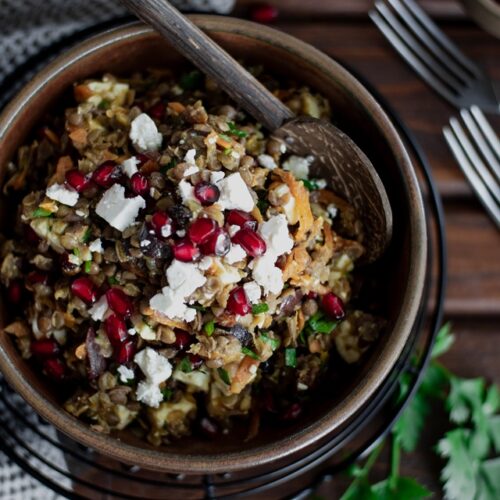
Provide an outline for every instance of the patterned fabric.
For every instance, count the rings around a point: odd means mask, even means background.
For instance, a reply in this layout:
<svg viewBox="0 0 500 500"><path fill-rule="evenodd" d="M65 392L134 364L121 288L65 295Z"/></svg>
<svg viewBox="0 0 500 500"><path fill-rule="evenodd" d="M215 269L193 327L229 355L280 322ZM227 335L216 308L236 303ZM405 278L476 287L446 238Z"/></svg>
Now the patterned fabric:
<svg viewBox="0 0 500 500"><path fill-rule="evenodd" d="M69 35L103 22L127 15L127 12L118 0L0 0L0 82L17 67L41 50ZM51 500L61 498L28 475L23 470L13 463L0 450L0 500ZM16 434L34 450L51 463L63 470L67 470L64 455L28 428L17 429ZM182 10L225 14L231 11L235 0L171 0L173 4ZM57 441L57 434L54 428L40 420L19 396L15 396L8 399L40 432ZM26 453L25 460L44 475L52 478L58 483L68 487L68 479L45 466ZM10 414L0 400L0 415ZM19 451L16 444L12 442L12 447Z"/></svg>

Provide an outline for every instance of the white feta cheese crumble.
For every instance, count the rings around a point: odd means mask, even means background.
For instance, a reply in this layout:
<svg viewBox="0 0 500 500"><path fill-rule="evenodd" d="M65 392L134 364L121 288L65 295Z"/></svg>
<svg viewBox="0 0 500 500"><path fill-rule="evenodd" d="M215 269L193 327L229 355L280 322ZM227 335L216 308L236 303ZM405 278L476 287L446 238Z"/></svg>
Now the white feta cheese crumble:
<svg viewBox="0 0 500 500"><path fill-rule="evenodd" d="M316 182L316 187L317 185L318 189L325 189L327 187L327 183L325 179L318 179L314 182Z"/></svg>
<svg viewBox="0 0 500 500"><path fill-rule="evenodd" d="M121 168L124 173L130 178L136 173L138 172L138 170L137 166L139 165L140 161L134 156L132 156L132 157L126 160L121 164Z"/></svg>
<svg viewBox="0 0 500 500"><path fill-rule="evenodd" d="M162 141L162 135L158 130L155 123L147 114L141 113L131 122L131 126L129 136L134 146L140 151L156 151L161 147Z"/></svg>
<svg viewBox="0 0 500 500"><path fill-rule="evenodd" d="M285 143L283 142L281 142L280 145L280 152L283 154L285 154L287 150L287 147Z"/></svg>
<svg viewBox="0 0 500 500"><path fill-rule="evenodd" d="M176 235L181 238L184 238L186 235L186 230L183 229L181 230L176 231ZM163 236L163 233L162 234Z"/></svg>
<svg viewBox="0 0 500 500"><path fill-rule="evenodd" d="M218 202L222 209L239 209L249 213L254 208L255 203L249 188L239 173L234 173L218 181L216 184L220 191L220 196Z"/></svg>
<svg viewBox="0 0 500 500"><path fill-rule="evenodd" d="M94 321L103 321L105 318L109 310L106 295L102 295L99 300L95 302L89 310L89 314Z"/></svg>
<svg viewBox="0 0 500 500"><path fill-rule="evenodd" d="M195 165L195 161L196 151L195 149L191 149L187 151L184 157L184 161L189 164L194 165Z"/></svg>
<svg viewBox="0 0 500 500"><path fill-rule="evenodd" d="M243 287L247 297L251 304L255 304L255 303L259 302L262 293L261 288L255 281L251 281L244 284Z"/></svg>
<svg viewBox="0 0 500 500"><path fill-rule="evenodd" d="M210 177L211 183L215 184L221 180L225 177L225 173L221 171L214 171L210 173Z"/></svg>
<svg viewBox="0 0 500 500"><path fill-rule="evenodd" d="M258 231L266 243L267 247L266 254L272 255L276 258L288 252L293 248L294 242L290 235L286 218L283 214L272 216L272 217L260 225L260 226Z"/></svg>
<svg viewBox="0 0 500 500"><path fill-rule="evenodd" d="M134 327L130 328L127 331L129 335L133 336L137 334L137 332Z"/></svg>
<svg viewBox="0 0 500 500"><path fill-rule="evenodd" d="M337 216L338 212L338 208L333 204L329 204L327 207L327 212L332 219L333 219Z"/></svg>
<svg viewBox="0 0 500 500"><path fill-rule="evenodd" d="M115 184L105 192L96 206L96 213L105 220L113 227L122 231L134 223L140 209L145 208L146 204L144 199L140 196L136 196L132 198L125 198L125 188L119 184Z"/></svg>
<svg viewBox="0 0 500 500"><path fill-rule="evenodd" d="M51 199L59 202L65 205L70 206L75 206L79 199L79 195L77 191L73 188L67 186L63 184L53 184L46 189L46 195Z"/></svg>
<svg viewBox="0 0 500 500"><path fill-rule="evenodd" d="M183 174L184 177L188 177L195 174L199 172L199 168L195 165L192 165L185 170Z"/></svg>
<svg viewBox="0 0 500 500"><path fill-rule="evenodd" d="M99 238L98 238L94 240L89 244L89 249L91 252L102 253L103 253L102 240Z"/></svg>
<svg viewBox="0 0 500 500"><path fill-rule="evenodd" d="M282 291L284 285L282 272L279 268L275 266L276 257L265 254L264 256L254 259L252 275L255 281L264 288L266 295L269 293L278 294Z"/></svg>
<svg viewBox="0 0 500 500"><path fill-rule="evenodd" d="M178 185L178 190L183 202L183 204L187 205L190 201L193 201L198 202L194 194L194 187L187 181L183 179Z"/></svg>
<svg viewBox="0 0 500 500"><path fill-rule="evenodd" d="M242 228L240 226L236 225L230 225L228 229L228 232L231 238L232 237Z"/></svg>
<svg viewBox="0 0 500 500"><path fill-rule="evenodd" d="M79 266L82 262L82 261L79 256L78 256L74 254L69 254L68 257L68 262L76 266Z"/></svg>
<svg viewBox="0 0 500 500"><path fill-rule="evenodd" d="M213 258L209 256L204 256L198 264L198 268L203 271L207 270L211 267L213 262Z"/></svg>
<svg viewBox="0 0 500 500"><path fill-rule="evenodd" d="M284 169L289 171L298 179L307 179L309 176L309 169L310 165L314 162L314 156L300 157L295 155L291 155L282 165Z"/></svg>
<svg viewBox="0 0 500 500"><path fill-rule="evenodd" d="M77 209L76 211L75 209L75 214L81 217L85 217L86 216L85 212L79 209Z"/></svg>
<svg viewBox="0 0 500 500"><path fill-rule="evenodd" d="M172 374L172 366L167 358L159 354L152 348L147 347L135 355L134 360L136 364L140 367L146 378L146 380L139 383L136 394L138 400L145 403L149 406L157 408L164 398L158 385L167 380Z"/></svg>
<svg viewBox="0 0 500 500"><path fill-rule="evenodd" d="M229 264L231 264L242 261L245 257L246 259L247 254L241 245L237 244L232 244L230 249L228 253L224 256L224 260Z"/></svg>
<svg viewBox="0 0 500 500"><path fill-rule="evenodd" d="M120 365L117 370L118 374L119 374L119 378L121 382L126 383L131 380L135 379L135 375L133 370L124 365Z"/></svg>
<svg viewBox="0 0 500 500"><path fill-rule="evenodd" d="M260 154L257 158L258 163L263 167L269 169L269 170L273 170L278 167L273 157L267 154Z"/></svg>

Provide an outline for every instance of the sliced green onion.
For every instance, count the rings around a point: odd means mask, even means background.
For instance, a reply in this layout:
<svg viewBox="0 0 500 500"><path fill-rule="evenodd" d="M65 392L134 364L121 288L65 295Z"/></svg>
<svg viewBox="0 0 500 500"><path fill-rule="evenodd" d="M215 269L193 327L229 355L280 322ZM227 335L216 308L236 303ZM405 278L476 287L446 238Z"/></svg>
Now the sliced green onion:
<svg viewBox="0 0 500 500"><path fill-rule="evenodd" d="M229 121L231 122L227 122L227 123L229 127L229 133L240 138L244 138L244 137L248 136L248 133L242 130L238 129L234 123L234 122Z"/></svg>
<svg viewBox="0 0 500 500"><path fill-rule="evenodd" d="M33 211L32 216L36 218L37 217L49 217L53 216L53 213L45 209L39 207Z"/></svg>
<svg viewBox="0 0 500 500"><path fill-rule="evenodd" d="M258 360L260 359L258 355L252 350L251 349L246 347L242 347L241 352L247 356L253 359Z"/></svg>
<svg viewBox="0 0 500 500"><path fill-rule="evenodd" d="M90 239L92 231L91 230L89 226L84 234L82 238L82 242L85 243L87 243Z"/></svg>
<svg viewBox="0 0 500 500"><path fill-rule="evenodd" d="M255 314L253 315L264 313L268 311L269 310L269 306L265 303L259 303L261 304L256 304L252 305L252 314Z"/></svg>
<svg viewBox="0 0 500 500"><path fill-rule="evenodd" d="M229 156L231 154L232 150L232 148L226 148L225 150L224 148L223 154L227 156Z"/></svg>
<svg viewBox="0 0 500 500"><path fill-rule="evenodd" d="M192 365L188 357L184 357L179 364L179 367L182 372L187 373L191 372L192 370Z"/></svg>
<svg viewBox="0 0 500 500"><path fill-rule="evenodd" d="M227 135L223 134L219 134L219 137L225 141L230 142L232 142L232 139Z"/></svg>
<svg viewBox="0 0 500 500"><path fill-rule="evenodd" d="M264 331L261 335L262 340L265 342L270 344L273 351L274 351L279 348L280 344L281 344L280 339L269 337Z"/></svg>
<svg viewBox="0 0 500 500"><path fill-rule="evenodd" d="M206 335L210 337L214 332L215 328L215 322L212 320L204 324L204 331Z"/></svg>
<svg viewBox="0 0 500 500"><path fill-rule="evenodd" d="M173 390L169 388L163 388L161 392L162 392L164 401L168 401L172 398L173 394Z"/></svg>
<svg viewBox="0 0 500 500"><path fill-rule="evenodd" d="M117 277L111 276L107 278L108 283L111 285L115 285L119 283L119 281L115 278Z"/></svg>
<svg viewBox="0 0 500 500"><path fill-rule="evenodd" d="M294 348L286 348L285 351L285 364L286 366L295 368L296 366L296 349Z"/></svg>
<svg viewBox="0 0 500 500"><path fill-rule="evenodd" d="M231 383L231 381L229 375L225 369L221 367L217 369L218 374L221 379L225 384L230 385Z"/></svg>
<svg viewBox="0 0 500 500"><path fill-rule="evenodd" d="M309 318L309 319L306 323L306 329L310 329L314 333L318 333L329 334L335 329L339 322L335 320L331 320L327 319L325 315L320 311Z"/></svg>
<svg viewBox="0 0 500 500"><path fill-rule="evenodd" d="M72 253L77 257L79 257L80 253L80 251L78 247L74 247L76 248L73 248Z"/></svg>
<svg viewBox="0 0 500 500"><path fill-rule="evenodd" d="M90 272L91 268L92 261L90 259L89 261L85 261L84 266L84 272L88 274Z"/></svg>

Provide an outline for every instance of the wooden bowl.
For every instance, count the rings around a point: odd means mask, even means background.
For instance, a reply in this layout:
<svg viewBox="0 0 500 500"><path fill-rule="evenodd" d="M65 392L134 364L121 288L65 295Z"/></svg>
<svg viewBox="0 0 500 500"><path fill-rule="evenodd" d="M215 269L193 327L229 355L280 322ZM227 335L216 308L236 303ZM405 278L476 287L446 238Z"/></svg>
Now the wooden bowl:
<svg viewBox="0 0 500 500"><path fill-rule="evenodd" d="M229 52L251 63L264 64L271 72L306 83L330 98L336 123L352 137L372 161L387 189L394 215L394 233L392 243L384 258L367 272L378 278L377 296L382 308L381 314L388 320L387 330L360 366L335 387L325 382L320 389L315 403L298 422L288 426L263 430L255 440L244 442L244 432L238 427L215 442L193 438L181 440L161 448L154 448L126 431L110 436L99 434L63 410L58 397L58 389L37 374L20 356L8 335L0 331L0 368L10 384L40 415L74 440L122 462L164 472L215 473L249 469L274 463L274 467L310 450L331 437L367 403L388 376L401 354L417 316L422 297L427 258L427 237L422 198L409 157L393 126L375 100L356 79L337 63L311 46L273 29L237 19L208 16L192 16L193 20ZM13 100L0 116L0 183L4 177L6 165L45 113L54 108L61 96L75 81L106 72L122 74L146 67L166 65L170 67L183 64L182 58L152 30L140 24L132 24L105 32L69 50L36 75ZM0 313L0 327L7 322L7 310Z"/></svg>
<svg viewBox="0 0 500 500"><path fill-rule="evenodd" d="M500 39L500 3L496 0L461 0L466 10L475 21L480 26L491 34Z"/></svg>

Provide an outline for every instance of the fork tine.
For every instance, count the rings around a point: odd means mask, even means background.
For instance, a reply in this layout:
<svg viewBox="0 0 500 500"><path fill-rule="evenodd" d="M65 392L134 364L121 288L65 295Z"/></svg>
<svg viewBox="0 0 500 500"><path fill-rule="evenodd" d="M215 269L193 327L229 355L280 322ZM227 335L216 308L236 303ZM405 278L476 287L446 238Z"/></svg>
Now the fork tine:
<svg viewBox="0 0 500 500"><path fill-rule="evenodd" d="M483 113L477 105L473 105L470 110L475 119L489 143L499 161L500 161L500 142L490 124L487 120Z"/></svg>
<svg viewBox="0 0 500 500"><path fill-rule="evenodd" d="M480 152L485 159L488 166L490 166L498 182L500 182L500 163L497 159L493 150L485 139L472 115L471 111L468 109L461 109L460 112L462 119L466 126L470 134L473 138Z"/></svg>
<svg viewBox="0 0 500 500"><path fill-rule="evenodd" d="M462 148L476 172L483 181L487 188L500 205L500 189L497 183L480 157L477 153L475 148L465 133L458 120L453 116L450 120L450 126L454 133Z"/></svg>
<svg viewBox="0 0 500 500"><path fill-rule="evenodd" d="M422 46L420 40L405 27L388 7L387 5L378 0L375 5L379 12L393 28L410 50L435 74L440 78L442 82L457 92L463 86L463 82L459 81L456 77L444 69L441 64L437 63L430 55L426 48Z"/></svg>
<svg viewBox="0 0 500 500"><path fill-rule="evenodd" d="M450 91L450 89L441 82L413 53L402 40L400 36L380 13L372 10L369 15L372 20L396 50L417 73L442 96L456 106L459 107L459 103L456 94ZM375 5L378 10L381 4L378 0Z"/></svg>
<svg viewBox="0 0 500 500"><path fill-rule="evenodd" d="M450 55L427 30L423 27L414 11L410 8L402 0L386 0L391 4L393 8L405 22L408 27L415 35L418 40L427 47L439 63L448 69L454 76L457 79L465 84L475 77L474 74L455 62L455 61Z"/></svg>
<svg viewBox="0 0 500 500"><path fill-rule="evenodd" d="M475 64L467 57L463 53L441 30L422 9L414 0L404 0L407 7L412 10L413 14L417 17L420 22L426 29L448 52L455 57L455 59L477 77L481 78L481 71L477 65Z"/></svg>
<svg viewBox="0 0 500 500"><path fill-rule="evenodd" d="M500 209L484 185L482 181L475 171L468 158L465 154L462 148L450 127L446 126L443 129L444 136L459 166L468 180L472 188L475 192L486 210L491 216L498 228L500 228Z"/></svg>

